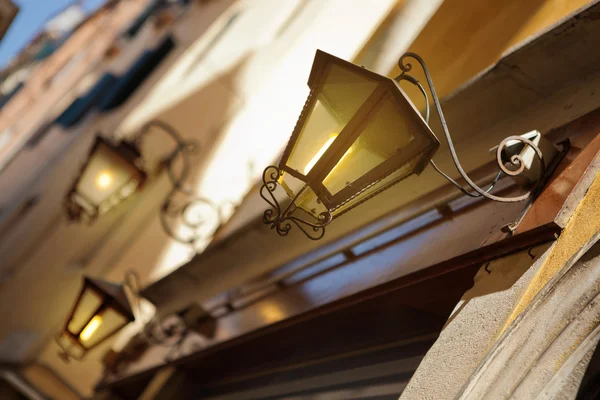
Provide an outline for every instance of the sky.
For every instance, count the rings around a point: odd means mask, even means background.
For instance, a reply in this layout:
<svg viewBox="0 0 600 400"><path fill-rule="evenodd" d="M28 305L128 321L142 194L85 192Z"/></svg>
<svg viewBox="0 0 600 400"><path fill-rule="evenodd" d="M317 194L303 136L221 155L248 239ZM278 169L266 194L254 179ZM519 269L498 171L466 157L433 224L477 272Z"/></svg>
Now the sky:
<svg viewBox="0 0 600 400"><path fill-rule="evenodd" d="M47 18L53 15L65 7L75 2L74 0L12 0L21 8L17 16L0 44L0 68L6 65L14 55L16 55L42 27ZM83 0L83 4L86 11L91 11L103 4L106 0Z"/></svg>

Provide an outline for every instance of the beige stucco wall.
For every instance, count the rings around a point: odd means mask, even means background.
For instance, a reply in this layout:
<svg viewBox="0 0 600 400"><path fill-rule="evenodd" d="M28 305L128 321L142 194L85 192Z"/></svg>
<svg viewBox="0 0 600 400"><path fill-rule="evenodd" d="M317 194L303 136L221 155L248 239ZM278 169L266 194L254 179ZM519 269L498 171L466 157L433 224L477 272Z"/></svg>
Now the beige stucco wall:
<svg viewBox="0 0 600 400"><path fill-rule="evenodd" d="M409 47L410 51L418 53L427 62L439 96L444 97L485 69L498 61L504 53L521 42L549 28L570 14L593 1L589 0L514 0L492 1L464 0L445 0L420 34ZM418 90L407 85L407 91L412 99L417 99L417 105L423 104ZM410 72L420 81L425 82L424 75L417 69ZM390 76L396 76L401 72L397 66L390 72Z"/></svg>
<svg viewBox="0 0 600 400"><path fill-rule="evenodd" d="M95 378L99 375L100 364L99 363L99 357L93 357L88 360L88 364L73 364L60 367L61 373L75 384L79 385L84 390L90 390L93 379L81 379L82 375ZM150 235L150 239L146 238L151 242L144 241L144 237L140 238L136 236L136 240L132 243L131 250L109 267L114 268L110 273L111 278L118 280L122 275L124 269L132 267L130 261L135 261L140 259L136 253L148 247L148 243L154 243L158 234L160 228L153 226L154 230ZM432 23L414 43L422 43L418 41L423 40L422 51L426 53L429 52L432 54L428 61L436 65L435 54L446 57L439 61L441 63L446 62L453 57L452 53L440 51L437 42L432 41L436 37L440 37L440 32L435 30L441 27L440 25ZM460 15L470 15L464 11L480 11L485 15L485 19L477 20L475 24L470 25L463 22L463 28L472 26L473 30L469 32L471 36L478 37L483 26L490 25L494 20L495 14L485 9L482 11L471 6L477 2L472 1L473 4L469 5L459 4L455 1L451 0L446 0L446 7L451 10L455 7L460 10ZM522 18L523 25L513 24L507 24L507 20L503 20L502 23L492 24L497 33L510 28L512 33L519 32L534 32L546 26L557 18L553 13L544 13L540 17L536 17L539 21L523 31L523 26L529 26L527 21L533 21L530 19L524 22ZM490 52L490 57L480 60L474 61L472 55L479 50L477 46L485 48L490 44L484 40L485 34L482 41L468 48L460 59L474 62L466 67L457 68L461 71L470 71L468 76L472 76L473 73L478 71L479 66L489 62L490 64L504 49L495 48L495 52ZM461 74L455 75L443 70L437 72L437 76L441 77L443 87L449 90L461 83ZM310 35L305 35L305 46L316 45L324 40L323 37L328 34L335 38L332 27L328 27L331 29L320 32L312 30ZM56 363L63 362L55 357L55 349L51 343L42 356L48 362ZM443 34L442 36L458 42L465 41L459 38L462 37L462 30L453 25L449 29L457 36L456 40L452 34ZM245 108L246 115L250 116L242 121L250 121L255 117L261 115L252 113L260 109L260 103L251 108ZM513 1L511 2L497 2L505 5L510 12L523 13L525 9L512 8L519 2ZM345 43L342 51L350 57L356 54L358 49L354 48ZM290 66L299 59L306 60L304 54L308 51L298 52L296 59L289 58L288 65ZM268 62L273 56L272 52L266 51L261 54L263 61ZM550 4L547 6L551 8L558 3L550 0L546 2L537 2L540 4ZM333 39L327 44L335 50L336 44ZM240 78L246 78L250 75L248 70L243 70L244 74ZM256 88L249 85L246 89L250 93ZM304 66L307 72L311 61L308 60ZM444 79L449 78L456 78L455 80L451 80L447 83L443 83ZM167 270L176 266L176 262L172 265L167 266ZM572 5L576 2L563 2L563 5L568 4ZM274 50L283 51L279 46ZM181 247L175 247L175 250L181 250ZM571 9L565 5L564 10ZM265 94L272 93L265 90ZM542 9L545 7L541 6L537 9ZM304 80L300 84L304 86ZM181 114L175 114L181 118ZM364 37L360 39L367 41ZM236 186L236 184L231 184L231 186ZM147 268L146 265L141 268Z"/></svg>
<svg viewBox="0 0 600 400"><path fill-rule="evenodd" d="M600 179L595 166L587 172L594 180L583 198L572 199L574 211L560 237L551 246L545 245L497 260L481 268L475 278L474 287L463 296L439 337L422 362L400 399L486 399L531 398L532 393L538 394L551 378L557 381L554 388L563 388L560 384L561 374L553 377L593 330L597 327L599 307L589 311L579 308L596 295L598 287L596 283L600 268L596 261L593 267L579 266L579 272L574 267L571 279L559 280L600 238ZM572 329L573 333L561 335L575 317L582 320Z"/></svg>
<svg viewBox="0 0 600 400"><path fill-rule="evenodd" d="M81 398L76 393L59 379L52 370L37 363L24 367L20 372L24 378L46 396L52 399L61 400L77 400Z"/></svg>

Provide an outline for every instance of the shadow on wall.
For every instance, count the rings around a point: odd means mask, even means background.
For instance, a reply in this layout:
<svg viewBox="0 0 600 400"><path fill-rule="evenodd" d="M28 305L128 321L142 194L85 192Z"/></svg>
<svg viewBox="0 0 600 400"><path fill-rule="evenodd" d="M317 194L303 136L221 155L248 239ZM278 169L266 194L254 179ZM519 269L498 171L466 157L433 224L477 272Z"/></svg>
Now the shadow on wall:
<svg viewBox="0 0 600 400"><path fill-rule="evenodd" d="M59 376L51 369L39 363L33 363L21 369L20 373L26 380L51 399L70 400L76 400L81 398L81 395L72 388Z"/></svg>
<svg viewBox="0 0 600 400"><path fill-rule="evenodd" d="M0 379L0 399L7 400L25 400L28 398L22 394L13 387L4 379Z"/></svg>
<svg viewBox="0 0 600 400"><path fill-rule="evenodd" d="M445 0L417 38L409 47L409 51L419 54L426 62L434 81L439 97L446 96L477 74L498 61L503 53L533 32L528 25L537 12L541 11L545 3L554 2L553 0L511 0L491 2L485 2L470 0ZM418 89L412 85L402 85L410 98L414 99L418 108L424 107L424 101ZM414 63L411 74L421 82L426 82L424 74ZM390 74L396 76L401 72L397 65ZM583 1L573 1L573 3L586 3Z"/></svg>
<svg viewBox="0 0 600 400"><path fill-rule="evenodd" d="M204 166L220 143L222 130L232 112L238 107L240 101L233 89L236 77L251 57L250 53L227 71L163 109L151 117L169 123L187 140L195 141L199 146L191 158L191 172L187 182L191 189L195 189L203 172ZM133 245L129 244L121 258L116 258L118 264L139 271L142 281L167 274L188 260L193 253L191 246L170 241L160 225L158 208L152 211L151 218L141 224L146 226L144 230L146 234L139 237ZM171 139L159 133L147 137L147 145L141 151L150 158L158 158L165 155L173 145ZM110 275L116 280L122 277L124 271L120 269ZM182 198L178 196L176 200L180 205L194 199L190 197ZM176 168L181 166L176 163Z"/></svg>
<svg viewBox="0 0 600 400"><path fill-rule="evenodd" d="M155 193L160 202L167 193L167 185L159 187L160 191L150 191L150 185L138 197L134 207L116 226L111 234L119 235L122 229L128 239L121 242L122 246L111 248L109 255L101 266L88 265L86 271L91 274L102 276L115 281L121 281L126 270L135 269L145 281L154 272L158 260L163 259L163 265L170 262L165 258L173 244L162 229L159 219L159 209L156 198L149 198L149 193ZM206 83L153 117L172 123L186 139L199 141L200 150L194 159L194 169L198 168L210 153L210 146L218 141L218 129L237 104L236 94L224 87L223 82L234 82L237 75L250 57L249 55L229 70ZM110 344L89 353L83 362L66 365L57 356L54 342L46 346L44 361L84 395L89 395L92 387L102 374L101 358ZM45 304L72 304L73 298L65 295L64 287L47 288L43 282L38 283L43 286ZM164 157L172 149L173 143L158 134L147 137L148 145L157 145L157 153ZM89 246L85 245L86 249L77 250L76 260L93 260L92 254L98 250L95 245ZM53 235L47 238L46 248L61 248L64 244L65 236ZM107 233L98 229L81 239L88 243L98 243L90 236L101 237ZM65 316L58 312L60 320L54 320L53 326L60 326ZM167 270L180 265L174 262L166 266ZM71 245L78 248L77 238L70 238L76 240ZM31 262L31 258L40 256L37 251L27 262ZM56 301L64 297L70 297L64 301ZM228 96L216 96L227 92ZM196 183L191 178L190 185ZM177 250L184 246L175 246Z"/></svg>
<svg viewBox="0 0 600 400"><path fill-rule="evenodd" d="M464 294L458 306L446 322L445 327L451 324L457 316L459 316L471 301L479 298L483 298L492 294L506 291L514 287L524 275L544 253L549 245L542 245L537 247L528 249L522 252L483 264L474 278L474 286Z"/></svg>

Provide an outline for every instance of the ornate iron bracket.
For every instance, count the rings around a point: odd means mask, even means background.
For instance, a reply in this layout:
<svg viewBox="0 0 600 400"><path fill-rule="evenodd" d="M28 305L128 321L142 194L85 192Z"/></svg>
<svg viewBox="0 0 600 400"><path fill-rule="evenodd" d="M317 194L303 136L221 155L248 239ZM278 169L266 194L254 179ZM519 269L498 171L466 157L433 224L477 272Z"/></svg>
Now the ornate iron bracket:
<svg viewBox="0 0 600 400"><path fill-rule="evenodd" d="M138 275L134 270L130 270L125 273L125 278L123 284L129 291L130 299L133 312L137 321L143 323L143 328L140 333L143 340L150 344L169 348L169 351L165 357L165 361L170 361L173 351L177 351L190 332L182 319L178 317L166 322L159 320L156 316L152 316L148 321L143 315L143 311L141 305L142 298L141 293L141 283Z"/></svg>
<svg viewBox="0 0 600 400"><path fill-rule="evenodd" d="M176 143L176 147L165 161L167 173L173 187L162 204L160 211L160 218L164 231L172 238L181 243L193 245L199 240L211 236L221 224L221 212L220 207L204 197L198 196L195 191L189 188L185 183L190 174L191 164L189 159L190 155L198 147L195 143L184 140L171 125L158 120L153 120L144 125L137 139L139 140L148 134L152 128L157 128L172 138ZM191 218L193 209L201 209L206 218ZM177 158L182 159L182 165L178 173L175 167ZM212 219L214 228L210 226L205 229ZM177 198L183 198L183 201L177 201ZM188 234L182 233L183 230Z"/></svg>
<svg viewBox="0 0 600 400"><path fill-rule="evenodd" d="M496 158L500 171L488 189L480 188L466 173L459 160L442 110L439 98L434 87L430 73L423 59L415 53L407 52L399 59L398 64L402 72L395 80L399 82L405 80L417 86L423 95L426 103L425 120L429 125L430 107L427 92L421 83L407 72L412 71L412 65L405 60L410 57L420 64L424 72L441 125L444 132L453 161L460 175L475 193L470 192L442 171L433 160L429 161L435 170L465 194L471 197L484 197L494 201L506 203L520 202L530 198L537 192L537 188L545 183L546 167L542 152L532 141L520 136L509 136L501 142L496 151ZM489 193L502 175L517 176L523 172L526 166L520 155L513 155L509 160L513 168L509 168L502 162L502 155L510 142L519 141L533 149L541 164L540 177L535 188L523 195L512 197L501 197Z"/></svg>
<svg viewBox="0 0 600 400"><path fill-rule="evenodd" d="M59 348L58 355L65 363L68 363L72 360L79 361L83 360L85 353L84 351L78 353L74 351L75 345L72 344L66 345L60 339L62 334L54 335L54 340L56 344L57 344Z"/></svg>
<svg viewBox="0 0 600 400"><path fill-rule="evenodd" d="M266 224L271 225L271 229L275 229L280 236L286 236L292 230L292 223L298 227L310 240L319 240L325 235L325 228L333 219L331 213L328 211L322 213L316 218L310 214L295 205L296 199L306 190L306 186L299 190L287 207L283 210L273 193L279 184L278 180L282 175L282 171L277 167L272 165L267 167L263 173L263 184L260 190L260 195L271 207L264 212L262 221ZM297 211L305 214L311 221L294 215Z"/></svg>

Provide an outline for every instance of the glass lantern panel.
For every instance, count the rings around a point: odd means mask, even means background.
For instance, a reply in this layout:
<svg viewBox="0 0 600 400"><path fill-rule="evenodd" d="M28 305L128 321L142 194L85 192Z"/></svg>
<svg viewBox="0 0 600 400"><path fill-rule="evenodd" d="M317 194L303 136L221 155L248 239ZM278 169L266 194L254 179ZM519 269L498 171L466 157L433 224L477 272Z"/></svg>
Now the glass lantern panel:
<svg viewBox="0 0 600 400"><path fill-rule="evenodd" d="M81 196L79 193L75 192L72 195L74 200L78 203L77 204L81 206L85 211L87 213L90 215L94 215L97 211L96 209L96 205L89 202L86 197Z"/></svg>
<svg viewBox="0 0 600 400"><path fill-rule="evenodd" d="M80 335L80 341L86 348L90 348L113 333L118 328L124 325L127 321L126 317L114 309L109 307L105 311L98 315L94 316L82 331Z"/></svg>
<svg viewBox="0 0 600 400"><path fill-rule="evenodd" d="M138 182L140 178L139 171L119 154L104 143L100 143L91 156L89 161L78 182L76 190L79 195L84 197L89 202L96 206L100 205L107 200L111 200L110 203L114 203L113 198L121 200L121 191L131 183L131 181Z"/></svg>
<svg viewBox="0 0 600 400"><path fill-rule="evenodd" d="M319 201L317 196L311 188L307 186L298 197L296 200L296 205L303 210L309 213L316 218L323 212L327 211L326 207ZM305 186L305 183L293 177L289 174L284 173L279 180L279 182L290 198L294 198L297 193Z"/></svg>
<svg viewBox="0 0 600 400"><path fill-rule="evenodd" d="M431 150L433 146L431 147L426 147L415 157L391 174L372 185L353 198L353 199L342 206L333 211L331 215L336 216L344 212L378 192L404 180L413 174L418 165L429 162L429 157L431 157L430 149Z"/></svg>
<svg viewBox="0 0 600 400"><path fill-rule="evenodd" d="M89 288L85 290L78 303L71 319L68 324L67 328L73 335L77 335L83 327L87 324L103 301L103 298L93 290Z"/></svg>
<svg viewBox="0 0 600 400"><path fill-rule="evenodd" d="M75 344L70 336L69 336L64 332L63 332L56 339L59 344L62 348L67 348L74 345Z"/></svg>
<svg viewBox="0 0 600 400"><path fill-rule="evenodd" d="M315 89L313 95L318 97L308 115L287 161L287 166L306 176L334 140L377 86L378 82L357 73L347 68L335 64L331 64L320 82L320 86Z"/></svg>
<svg viewBox="0 0 600 400"><path fill-rule="evenodd" d="M323 181L325 187L333 196L348 185L355 182L365 174L372 170L382 163L405 149L420 133L409 115L401 111L392 97L387 95L379 104L373 114L369 116L369 120L359 136ZM372 182L360 182L358 189Z"/></svg>
<svg viewBox="0 0 600 400"><path fill-rule="evenodd" d="M85 351L77 341L75 341L73 337L69 336L64 332L57 338L57 340L61 348L65 350L72 356L76 358L81 358L84 354Z"/></svg>

